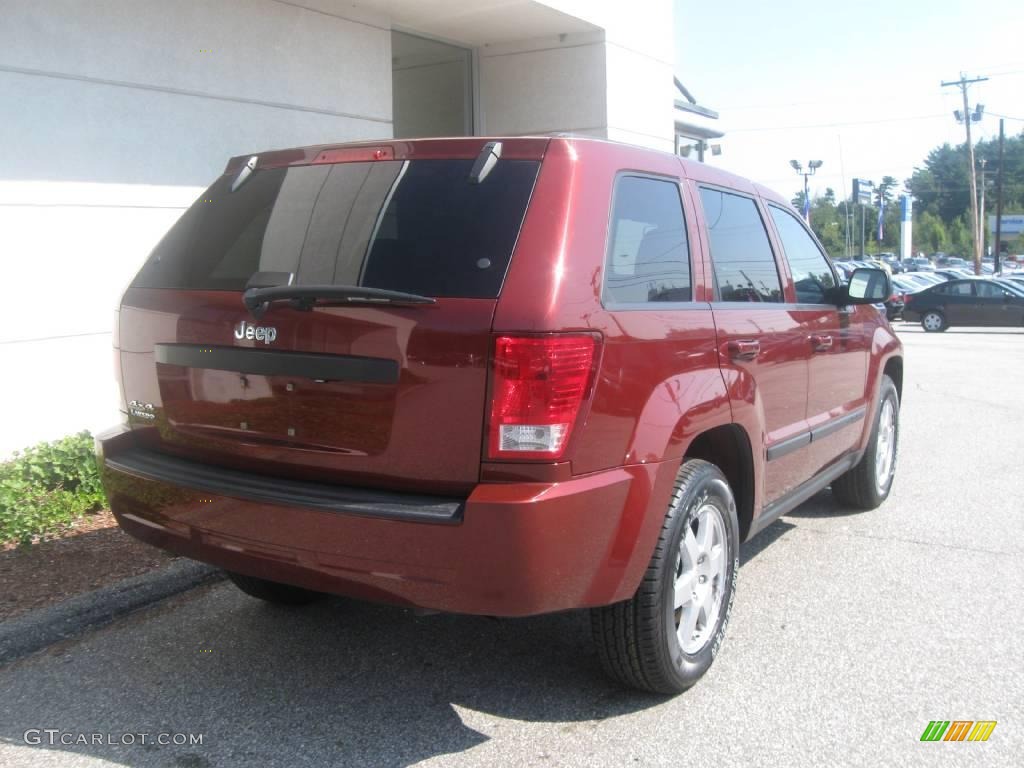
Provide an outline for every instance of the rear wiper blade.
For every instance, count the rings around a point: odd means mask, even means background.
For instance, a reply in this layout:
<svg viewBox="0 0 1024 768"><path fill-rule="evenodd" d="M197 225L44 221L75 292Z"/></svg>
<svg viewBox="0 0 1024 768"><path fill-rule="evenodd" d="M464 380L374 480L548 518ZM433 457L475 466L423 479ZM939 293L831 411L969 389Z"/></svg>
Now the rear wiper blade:
<svg viewBox="0 0 1024 768"><path fill-rule="evenodd" d="M318 303L325 303L343 305L374 304L404 306L436 304L436 299L416 294L366 287L343 285L280 285L269 287L255 287L247 289L242 296L244 304L254 319L260 319L273 302L289 301L293 308L308 310Z"/></svg>

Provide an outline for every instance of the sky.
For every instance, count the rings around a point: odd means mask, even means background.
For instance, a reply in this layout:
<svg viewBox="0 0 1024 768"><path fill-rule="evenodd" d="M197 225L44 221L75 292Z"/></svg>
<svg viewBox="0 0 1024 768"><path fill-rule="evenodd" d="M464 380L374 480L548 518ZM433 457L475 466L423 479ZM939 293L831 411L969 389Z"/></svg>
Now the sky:
<svg viewBox="0 0 1024 768"><path fill-rule="evenodd" d="M983 121L972 124L972 139L998 137L998 118L994 113L1024 119L1024 0L982 0L976 3L945 0L860 0L844 3L777 0L773 3L733 0L699 3L692 0L675 0L676 73L699 102L720 112L722 155L711 159L714 164L760 182L791 198L804 182L789 165L790 159L824 161L810 182L813 197L832 187L839 198L849 194L855 176L878 182L884 174L904 181L935 145L964 143L964 127L954 119L953 110L963 107L959 88L942 88L939 82L959 79L961 73L991 78L968 88L969 104L985 104ZM1024 131L1024 120L1005 120L1007 136Z"/></svg>

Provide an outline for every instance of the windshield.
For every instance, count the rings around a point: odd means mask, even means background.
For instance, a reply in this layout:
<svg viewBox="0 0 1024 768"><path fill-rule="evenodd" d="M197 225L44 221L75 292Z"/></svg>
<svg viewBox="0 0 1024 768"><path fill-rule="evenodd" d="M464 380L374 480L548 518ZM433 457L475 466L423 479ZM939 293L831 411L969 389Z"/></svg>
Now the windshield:
<svg viewBox="0 0 1024 768"><path fill-rule="evenodd" d="M498 295L536 179L539 161L501 160L481 184L469 181L473 160L385 161L259 169L232 193L233 176L220 177L183 216L157 246L133 282L134 287L227 290L242 290L255 272L293 272L298 285L354 285L442 297L494 298Z"/></svg>

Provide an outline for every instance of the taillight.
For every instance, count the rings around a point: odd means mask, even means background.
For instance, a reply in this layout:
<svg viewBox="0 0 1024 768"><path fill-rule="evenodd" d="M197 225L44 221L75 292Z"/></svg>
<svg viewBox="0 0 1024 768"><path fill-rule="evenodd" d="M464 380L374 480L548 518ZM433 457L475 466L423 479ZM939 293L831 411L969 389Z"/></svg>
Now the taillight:
<svg viewBox="0 0 1024 768"><path fill-rule="evenodd" d="M500 336L496 339L492 370L492 396L487 453L491 459L531 459L556 460L563 454L585 398L589 395L596 360L597 342L591 335L554 335L543 337Z"/></svg>

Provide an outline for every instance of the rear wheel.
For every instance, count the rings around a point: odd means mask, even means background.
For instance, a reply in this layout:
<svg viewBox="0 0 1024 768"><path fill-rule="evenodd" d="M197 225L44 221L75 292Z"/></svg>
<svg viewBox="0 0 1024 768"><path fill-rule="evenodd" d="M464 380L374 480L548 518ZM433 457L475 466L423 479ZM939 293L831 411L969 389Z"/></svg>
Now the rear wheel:
<svg viewBox="0 0 1024 768"><path fill-rule="evenodd" d="M591 611L592 629L600 660L607 674L626 685L655 693L676 694L692 686L705 674L719 651L730 617L738 568L738 528L734 498L725 478L717 467L702 460L691 460L681 467L656 549L641 584L631 599Z"/></svg>
<svg viewBox="0 0 1024 768"><path fill-rule="evenodd" d="M939 311L928 311L922 317L921 323L923 328L926 332L938 332L945 331L948 327L944 317Z"/></svg>
<svg viewBox="0 0 1024 768"><path fill-rule="evenodd" d="M880 386L880 400L875 422L865 454L857 465L832 483L833 495L842 505L867 510L876 508L888 497L894 480L898 450L899 424L899 399L895 385L889 376L883 376Z"/></svg>
<svg viewBox="0 0 1024 768"><path fill-rule="evenodd" d="M298 587L227 571L227 577L242 591L248 595L274 604L298 606L310 603L323 597L323 593L308 590Z"/></svg>

